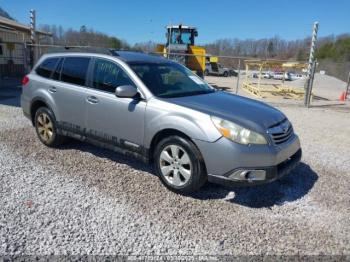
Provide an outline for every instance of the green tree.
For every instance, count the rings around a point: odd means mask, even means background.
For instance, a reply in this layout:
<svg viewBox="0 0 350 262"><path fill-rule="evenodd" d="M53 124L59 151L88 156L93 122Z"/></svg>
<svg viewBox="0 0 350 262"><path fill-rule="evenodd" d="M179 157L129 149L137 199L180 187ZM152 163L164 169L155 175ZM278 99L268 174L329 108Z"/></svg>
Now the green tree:
<svg viewBox="0 0 350 262"><path fill-rule="evenodd" d="M337 39L335 42L331 43L326 43L321 46L316 52L316 57L319 59L331 59L337 61L350 61L350 37L348 36L346 37L342 37Z"/></svg>
<svg viewBox="0 0 350 262"><path fill-rule="evenodd" d="M110 48L116 49L120 49L122 47L122 43L121 40L117 39L119 38L113 37L109 37L109 44Z"/></svg>

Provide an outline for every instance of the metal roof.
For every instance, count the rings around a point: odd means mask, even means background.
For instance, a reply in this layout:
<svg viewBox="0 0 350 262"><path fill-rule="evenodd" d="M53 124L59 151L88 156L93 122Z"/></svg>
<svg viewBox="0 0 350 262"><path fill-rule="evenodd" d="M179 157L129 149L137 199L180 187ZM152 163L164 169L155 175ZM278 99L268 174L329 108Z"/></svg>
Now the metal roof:
<svg viewBox="0 0 350 262"><path fill-rule="evenodd" d="M277 60L245 60L245 64L249 66L256 67L260 67L264 68L268 67L279 66L285 68L307 68L308 64L304 62L293 61Z"/></svg>
<svg viewBox="0 0 350 262"><path fill-rule="evenodd" d="M169 29L178 29L179 27L179 25L170 25L165 28ZM196 31L197 28L192 26L188 26L182 25L182 29L195 29Z"/></svg>
<svg viewBox="0 0 350 262"><path fill-rule="evenodd" d="M0 27L8 30L25 31L29 33L30 31L30 26L28 25L23 24L19 23L16 21L3 17L0 16ZM47 35L51 36L52 34L52 33L36 30L36 33L43 35Z"/></svg>

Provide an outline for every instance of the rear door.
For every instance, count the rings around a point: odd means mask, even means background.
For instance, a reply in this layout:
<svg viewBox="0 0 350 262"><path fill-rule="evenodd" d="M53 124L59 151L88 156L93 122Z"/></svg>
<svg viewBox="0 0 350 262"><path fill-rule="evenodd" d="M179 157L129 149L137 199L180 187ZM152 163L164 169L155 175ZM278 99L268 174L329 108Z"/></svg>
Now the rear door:
<svg viewBox="0 0 350 262"><path fill-rule="evenodd" d="M123 147L126 147L134 151L138 151L142 149L144 134L144 122L146 103L145 101L131 98L122 98L116 97L115 92L116 87L124 85L132 85L136 87L136 85L122 68L115 62L110 60L95 58L92 70L92 79L90 84L91 88L88 89L86 95L86 123L88 136L93 139Z"/></svg>
<svg viewBox="0 0 350 262"><path fill-rule="evenodd" d="M61 60L53 75L54 83L49 90L53 95L58 110L57 118L59 126L63 129L79 133L83 133L85 126L85 115L86 105L85 101L86 93L86 81L89 64L91 59L89 57L77 56L67 56Z"/></svg>

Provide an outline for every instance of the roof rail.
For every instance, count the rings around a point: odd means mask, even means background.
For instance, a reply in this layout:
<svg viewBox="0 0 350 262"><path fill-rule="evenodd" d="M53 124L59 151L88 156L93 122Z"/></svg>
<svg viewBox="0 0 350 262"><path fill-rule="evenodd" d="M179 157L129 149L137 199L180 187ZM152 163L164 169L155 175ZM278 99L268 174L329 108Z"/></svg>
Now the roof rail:
<svg viewBox="0 0 350 262"><path fill-rule="evenodd" d="M120 51L115 49L109 48L93 47L85 46L87 47L81 46L48 46L47 54L48 53L63 53L67 52L72 53L72 52L93 53L109 55L114 56L119 56L118 51Z"/></svg>

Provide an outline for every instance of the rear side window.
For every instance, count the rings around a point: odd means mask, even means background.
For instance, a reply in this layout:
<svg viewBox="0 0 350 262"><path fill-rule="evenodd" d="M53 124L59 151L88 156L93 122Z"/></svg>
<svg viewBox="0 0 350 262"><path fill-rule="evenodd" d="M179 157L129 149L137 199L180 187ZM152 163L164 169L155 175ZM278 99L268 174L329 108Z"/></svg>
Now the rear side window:
<svg viewBox="0 0 350 262"><path fill-rule="evenodd" d="M36 73L41 76L46 78L50 78L51 75L54 70L55 70L57 62L58 62L59 58L49 58L45 60L36 68Z"/></svg>
<svg viewBox="0 0 350 262"><path fill-rule="evenodd" d="M86 77L87 72L90 59L91 58L83 57L66 57L63 63L63 67L61 73L61 81L82 86L85 85Z"/></svg>

